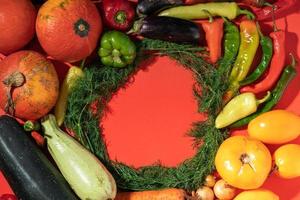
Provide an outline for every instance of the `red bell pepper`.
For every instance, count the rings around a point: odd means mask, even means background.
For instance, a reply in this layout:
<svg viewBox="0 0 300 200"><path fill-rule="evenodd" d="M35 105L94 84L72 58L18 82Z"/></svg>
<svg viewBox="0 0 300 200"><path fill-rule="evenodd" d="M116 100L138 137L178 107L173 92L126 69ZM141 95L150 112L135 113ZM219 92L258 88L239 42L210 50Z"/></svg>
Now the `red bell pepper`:
<svg viewBox="0 0 300 200"><path fill-rule="evenodd" d="M135 9L132 3L127 0L103 0L102 4L103 16L105 24L109 27L116 30L125 31L131 28L132 25L134 20L135 14Z"/></svg>

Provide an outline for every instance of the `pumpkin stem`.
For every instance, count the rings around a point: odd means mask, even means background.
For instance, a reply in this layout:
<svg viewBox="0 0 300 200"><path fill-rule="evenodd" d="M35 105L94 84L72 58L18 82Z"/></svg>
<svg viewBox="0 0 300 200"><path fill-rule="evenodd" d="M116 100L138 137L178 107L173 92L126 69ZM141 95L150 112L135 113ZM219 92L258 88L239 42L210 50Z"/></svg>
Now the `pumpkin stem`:
<svg viewBox="0 0 300 200"><path fill-rule="evenodd" d="M88 35L90 27L89 23L83 19L80 18L74 25L73 30L74 28L75 34L76 34L83 38L84 37L86 37Z"/></svg>
<svg viewBox="0 0 300 200"><path fill-rule="evenodd" d="M9 113L10 115L14 116L15 110L15 106L12 97L12 89L15 88L22 86L25 82L25 76L20 72L14 72L5 79L3 80L3 84L6 85L7 89L7 94L6 92L7 98L7 102L5 108L5 112Z"/></svg>

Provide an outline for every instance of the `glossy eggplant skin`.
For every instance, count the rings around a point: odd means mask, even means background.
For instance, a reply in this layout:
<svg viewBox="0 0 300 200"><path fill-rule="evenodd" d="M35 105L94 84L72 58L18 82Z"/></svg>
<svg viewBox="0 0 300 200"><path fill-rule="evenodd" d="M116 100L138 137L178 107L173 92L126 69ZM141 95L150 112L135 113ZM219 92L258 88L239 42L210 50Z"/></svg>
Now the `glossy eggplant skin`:
<svg viewBox="0 0 300 200"><path fill-rule="evenodd" d="M0 168L17 197L22 200L78 200L77 196L73 192L58 170L54 167L46 157L29 137L20 125L14 118L5 115L0 117Z"/></svg>
<svg viewBox="0 0 300 200"><path fill-rule="evenodd" d="M144 18L141 24L140 29L138 33L144 37L152 39L156 39L161 40L177 43L184 44L192 44L196 45L200 44L204 41L205 37L203 29L193 22L186 20L176 18L161 16L153 16Z"/></svg>
<svg viewBox="0 0 300 200"><path fill-rule="evenodd" d="M169 7L183 5L183 0L139 0L137 6L137 13L140 15L149 15L159 11L165 8L167 8Z"/></svg>

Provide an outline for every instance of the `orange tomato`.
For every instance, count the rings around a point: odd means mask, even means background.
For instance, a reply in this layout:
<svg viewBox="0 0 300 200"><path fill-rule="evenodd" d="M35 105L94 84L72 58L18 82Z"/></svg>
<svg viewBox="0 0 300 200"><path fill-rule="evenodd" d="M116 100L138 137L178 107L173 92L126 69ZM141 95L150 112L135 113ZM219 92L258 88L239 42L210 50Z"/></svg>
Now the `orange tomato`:
<svg viewBox="0 0 300 200"><path fill-rule="evenodd" d="M216 168L221 177L229 184L237 188L244 189L256 189L260 187L265 181L268 176L271 169L272 161L271 155L269 151L265 145L261 142L255 139L244 136L233 136L224 141L219 148L217 154L215 158L215 162Z"/></svg>
<svg viewBox="0 0 300 200"><path fill-rule="evenodd" d="M285 110L272 110L274 111L267 112L259 116L251 121L248 126L248 132L251 137L259 140L265 143L272 144L280 144L285 143L291 141L295 139L299 136L300 132L300 117L293 113Z"/></svg>
<svg viewBox="0 0 300 200"><path fill-rule="evenodd" d="M273 156L277 169L276 174L281 177L284 178L295 178L300 176L300 161L298 158L300 154L300 145L294 144L288 144L283 146L282 146L276 150Z"/></svg>
<svg viewBox="0 0 300 200"><path fill-rule="evenodd" d="M236 200L256 200L254 199L261 200L279 200L279 196L274 193L268 190L254 190L250 191L245 191L241 193L233 199Z"/></svg>

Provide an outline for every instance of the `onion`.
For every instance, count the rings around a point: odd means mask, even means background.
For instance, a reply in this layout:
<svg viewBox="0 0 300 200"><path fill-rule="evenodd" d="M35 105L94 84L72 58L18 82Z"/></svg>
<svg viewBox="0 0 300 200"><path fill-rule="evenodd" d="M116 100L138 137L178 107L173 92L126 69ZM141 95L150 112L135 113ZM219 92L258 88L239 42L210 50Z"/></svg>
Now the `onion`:
<svg viewBox="0 0 300 200"><path fill-rule="evenodd" d="M199 200L214 200L214 193L212 189L206 186L204 186L200 188L196 191L196 199Z"/></svg>
<svg viewBox="0 0 300 200"><path fill-rule="evenodd" d="M205 181L204 185L208 187L214 187L215 183L216 183L216 179L215 176L211 175L208 175L205 180Z"/></svg>
<svg viewBox="0 0 300 200"><path fill-rule="evenodd" d="M230 200L234 198L236 194L236 189L231 186L228 184L227 184L225 180L221 179L222 180L217 181L213 189L216 196L219 200Z"/></svg>

